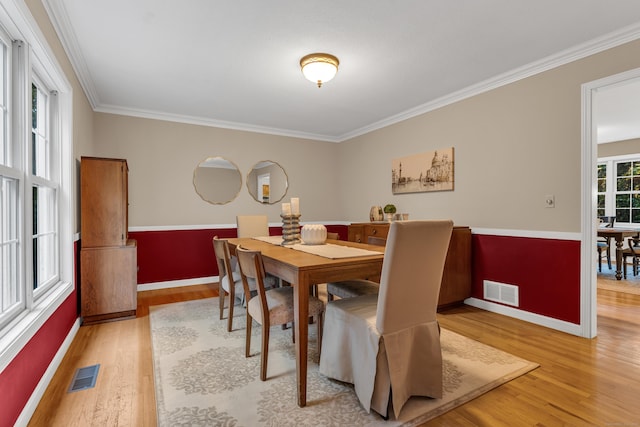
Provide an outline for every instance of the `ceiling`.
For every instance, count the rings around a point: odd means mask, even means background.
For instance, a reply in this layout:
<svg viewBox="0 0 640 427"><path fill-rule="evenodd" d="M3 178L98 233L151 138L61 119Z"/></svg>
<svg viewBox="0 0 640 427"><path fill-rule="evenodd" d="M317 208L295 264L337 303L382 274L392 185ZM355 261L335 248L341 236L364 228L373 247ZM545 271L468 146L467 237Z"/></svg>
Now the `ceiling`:
<svg viewBox="0 0 640 427"><path fill-rule="evenodd" d="M330 0L320 1L282 0L180 0L42 0L45 5L92 106L97 111L338 142L390 124L633 39L640 38L640 2L636 0L547 0L525 1L501 0ZM327 52L339 57L340 67L336 77L319 88L301 76L299 58L314 52Z"/></svg>

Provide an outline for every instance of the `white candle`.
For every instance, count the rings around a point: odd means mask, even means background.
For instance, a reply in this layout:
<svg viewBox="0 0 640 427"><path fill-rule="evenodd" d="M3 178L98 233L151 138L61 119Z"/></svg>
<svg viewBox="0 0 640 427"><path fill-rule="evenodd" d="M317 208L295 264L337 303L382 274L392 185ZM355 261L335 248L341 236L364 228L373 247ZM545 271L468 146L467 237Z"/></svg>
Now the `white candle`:
<svg viewBox="0 0 640 427"><path fill-rule="evenodd" d="M291 198L291 212L293 215L297 215L300 214L299 203L299 198Z"/></svg>
<svg viewBox="0 0 640 427"><path fill-rule="evenodd" d="M282 215L288 216L291 215L291 204L289 203L282 203Z"/></svg>

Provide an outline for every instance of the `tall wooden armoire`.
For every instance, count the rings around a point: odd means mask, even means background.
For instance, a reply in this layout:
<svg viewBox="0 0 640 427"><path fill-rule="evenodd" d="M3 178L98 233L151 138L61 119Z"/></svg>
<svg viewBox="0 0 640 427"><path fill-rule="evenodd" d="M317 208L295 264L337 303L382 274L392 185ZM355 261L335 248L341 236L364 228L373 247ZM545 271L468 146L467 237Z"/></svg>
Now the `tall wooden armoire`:
<svg viewBox="0 0 640 427"><path fill-rule="evenodd" d="M128 239L128 166L126 160L88 157L82 157L80 174L81 186L81 286L80 291L82 323L86 324L135 317L137 304L137 249L135 240Z"/></svg>

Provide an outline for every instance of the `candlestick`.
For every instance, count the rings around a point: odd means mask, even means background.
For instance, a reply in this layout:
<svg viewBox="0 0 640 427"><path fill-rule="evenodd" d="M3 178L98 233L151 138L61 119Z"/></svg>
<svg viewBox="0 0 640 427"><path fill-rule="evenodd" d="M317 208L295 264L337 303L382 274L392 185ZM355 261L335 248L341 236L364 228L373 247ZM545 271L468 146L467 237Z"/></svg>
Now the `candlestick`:
<svg viewBox="0 0 640 427"><path fill-rule="evenodd" d="M291 198L291 204L290 202L291 208L291 213L292 215L296 215L300 214L299 199L299 198L295 197L297 198Z"/></svg>

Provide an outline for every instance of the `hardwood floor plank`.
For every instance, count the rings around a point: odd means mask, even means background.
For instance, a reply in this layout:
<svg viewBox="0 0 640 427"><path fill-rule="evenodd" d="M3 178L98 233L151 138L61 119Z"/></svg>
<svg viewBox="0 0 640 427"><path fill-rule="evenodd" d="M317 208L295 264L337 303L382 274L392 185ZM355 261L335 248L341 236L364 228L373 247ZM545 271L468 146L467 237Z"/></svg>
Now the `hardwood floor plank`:
<svg viewBox="0 0 640 427"><path fill-rule="evenodd" d="M454 308L437 315L442 327L540 364L539 368L491 391L429 422L425 426L469 427L476 426L577 426L638 425L640 410L637 403L640 392L640 296L598 289L598 337L592 340L582 338L467 306ZM31 420L30 426L155 426L157 420L148 312L149 306L217 296L217 285L203 285L182 288L142 292L138 294L138 313L135 319L81 327ZM68 394L66 390L76 368L101 363L98 383L94 389Z"/></svg>

